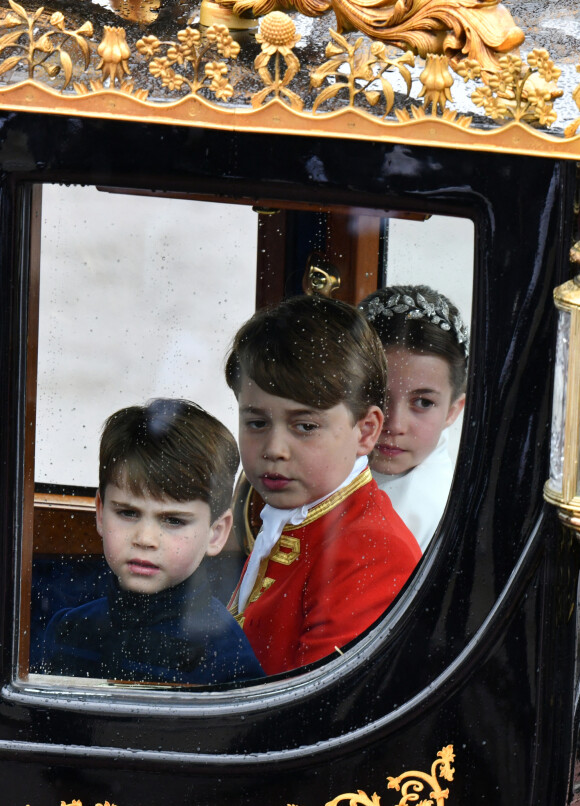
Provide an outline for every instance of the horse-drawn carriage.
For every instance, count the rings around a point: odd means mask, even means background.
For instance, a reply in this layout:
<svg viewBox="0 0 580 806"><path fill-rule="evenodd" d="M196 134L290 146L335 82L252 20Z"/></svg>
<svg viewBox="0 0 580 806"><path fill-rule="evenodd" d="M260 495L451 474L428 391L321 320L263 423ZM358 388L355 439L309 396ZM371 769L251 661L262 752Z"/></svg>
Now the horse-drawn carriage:
<svg viewBox="0 0 580 806"><path fill-rule="evenodd" d="M1 618L0 777L9 806L50 806L74 800L123 806L268 803L319 806L327 802L564 804L573 798L577 727L578 466L580 423L578 294L573 283L559 292L560 329L552 292L578 272L579 207L576 160L580 158L580 16L573 3L499 5L493 0L282 3L246 0L201 3L54 1L44 8L7 0L0 11L0 260L2 575ZM222 379L223 354L238 325L255 309L296 293L327 291L351 303L392 282L437 284L472 312L469 382L453 487L440 528L411 580L384 617L343 653L325 662L253 683L191 688L44 675L39 659L42 630L56 609L97 595L104 565L93 512L98 428L112 409L159 394L197 399L228 422L234 407ZM239 571L243 539L231 542L211 573L225 599ZM247 526L242 505L237 538Z"/></svg>

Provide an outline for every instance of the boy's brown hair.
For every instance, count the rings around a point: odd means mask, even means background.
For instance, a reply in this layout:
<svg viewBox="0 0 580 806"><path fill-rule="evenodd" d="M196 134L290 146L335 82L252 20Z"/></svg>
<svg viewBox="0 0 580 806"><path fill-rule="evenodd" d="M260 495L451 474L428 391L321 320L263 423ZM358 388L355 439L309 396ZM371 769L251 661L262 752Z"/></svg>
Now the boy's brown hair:
<svg viewBox="0 0 580 806"><path fill-rule="evenodd" d="M238 331L226 364L226 381L238 398L243 373L267 393L302 403L313 408L326 410L343 402L351 412L355 423L364 417L370 407L375 405L384 411L386 388L386 361L380 341L361 313L350 304L321 297L301 296L286 300L273 308L260 310Z"/></svg>
<svg viewBox="0 0 580 806"><path fill-rule="evenodd" d="M135 495L147 495L159 500L165 497L178 501L202 500L210 506L212 521L221 515L230 507L234 480L239 463L239 454L234 437L222 423L199 406L186 400L160 398L151 400L144 406L131 406L116 412L107 419L103 427L100 448L99 477L99 492L104 501L106 486L110 484L127 487Z"/></svg>

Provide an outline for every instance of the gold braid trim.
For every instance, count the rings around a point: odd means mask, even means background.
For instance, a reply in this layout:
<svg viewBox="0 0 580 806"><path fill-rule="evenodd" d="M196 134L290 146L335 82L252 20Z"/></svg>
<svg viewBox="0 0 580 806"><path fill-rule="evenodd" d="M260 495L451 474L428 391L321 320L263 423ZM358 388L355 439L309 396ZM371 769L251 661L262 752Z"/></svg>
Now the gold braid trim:
<svg viewBox="0 0 580 806"><path fill-rule="evenodd" d="M345 487L339 490L328 498L313 508L302 522L296 526L287 526L283 529L282 534L301 528L313 522L329 512L353 493L373 480L369 466L363 471Z"/></svg>

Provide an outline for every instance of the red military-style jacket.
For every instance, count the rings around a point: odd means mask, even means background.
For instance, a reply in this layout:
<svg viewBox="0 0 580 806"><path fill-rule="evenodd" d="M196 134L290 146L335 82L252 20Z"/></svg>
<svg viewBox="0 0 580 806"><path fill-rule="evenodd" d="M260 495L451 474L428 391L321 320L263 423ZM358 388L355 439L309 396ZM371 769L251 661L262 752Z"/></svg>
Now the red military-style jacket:
<svg viewBox="0 0 580 806"><path fill-rule="evenodd" d="M386 493L379 490L368 468L346 486L313 508L300 526L287 526L268 558L263 561L251 596L243 614L237 615L238 585L229 607L242 626L264 670L268 675L291 670L330 655L359 635L379 618L400 591L421 557L421 551L414 537L394 510Z"/></svg>

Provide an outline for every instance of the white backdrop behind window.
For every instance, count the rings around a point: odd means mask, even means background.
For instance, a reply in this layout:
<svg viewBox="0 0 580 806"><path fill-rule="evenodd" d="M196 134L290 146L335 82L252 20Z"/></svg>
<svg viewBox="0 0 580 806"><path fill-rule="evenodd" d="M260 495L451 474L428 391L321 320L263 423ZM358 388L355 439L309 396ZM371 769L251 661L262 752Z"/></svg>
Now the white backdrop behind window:
<svg viewBox="0 0 580 806"><path fill-rule="evenodd" d="M255 310L255 284L257 215L247 206L100 193L93 187L43 186L43 191L37 415L35 473L36 482L93 486L97 485L99 431L106 417L123 406L144 403L153 396L182 397L194 400L220 419L237 435L237 405L223 378L224 357L236 330Z"/></svg>

